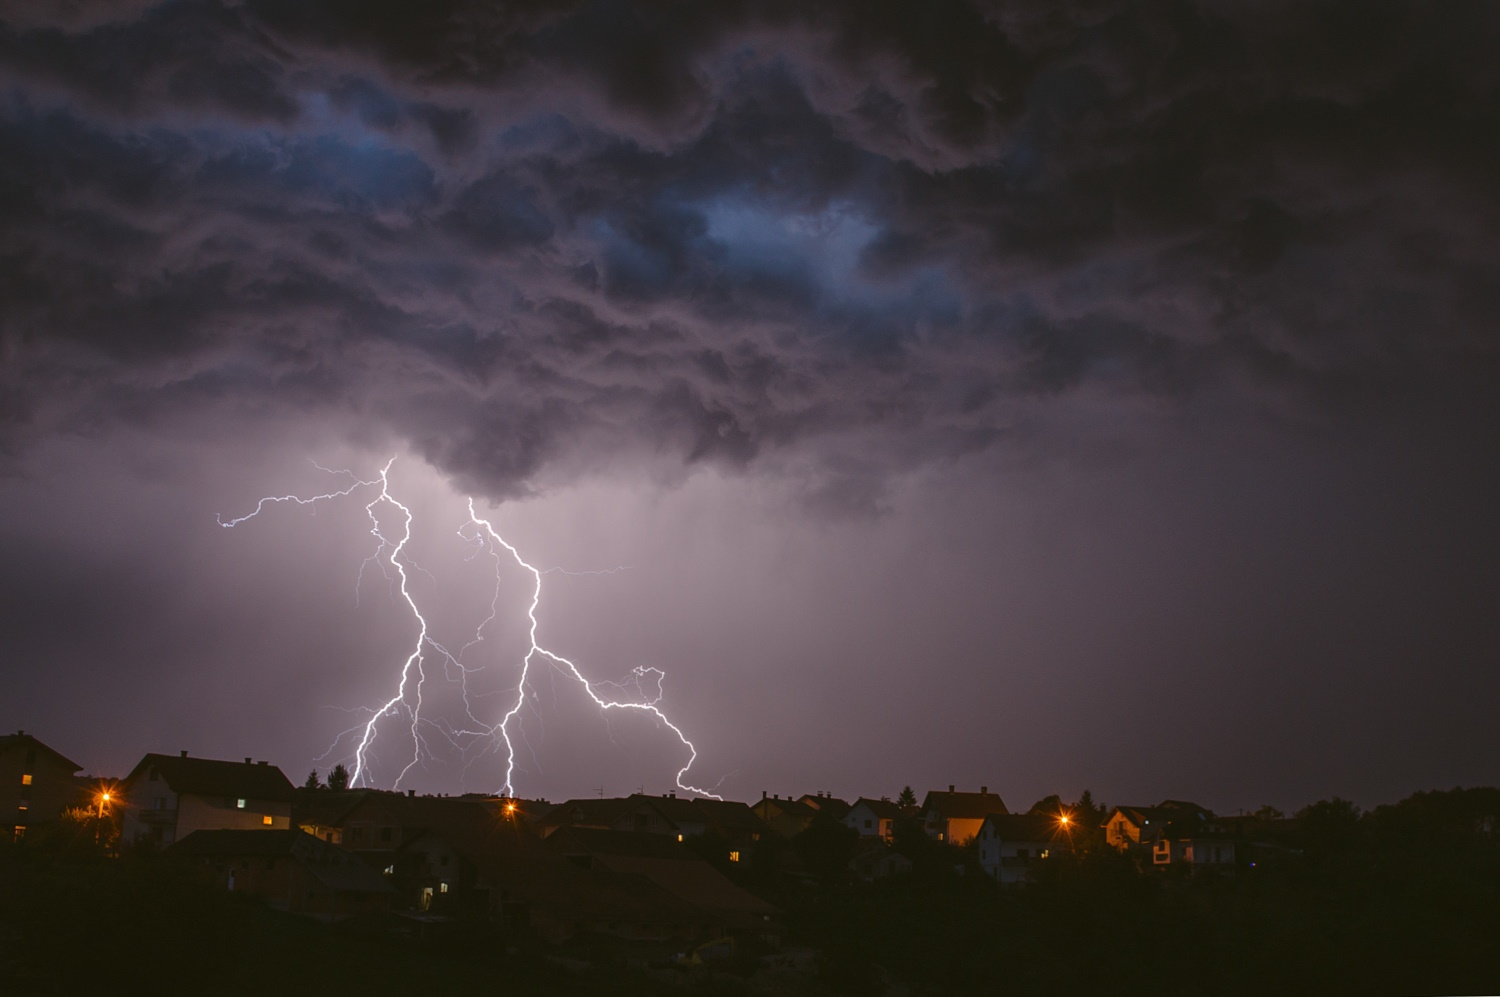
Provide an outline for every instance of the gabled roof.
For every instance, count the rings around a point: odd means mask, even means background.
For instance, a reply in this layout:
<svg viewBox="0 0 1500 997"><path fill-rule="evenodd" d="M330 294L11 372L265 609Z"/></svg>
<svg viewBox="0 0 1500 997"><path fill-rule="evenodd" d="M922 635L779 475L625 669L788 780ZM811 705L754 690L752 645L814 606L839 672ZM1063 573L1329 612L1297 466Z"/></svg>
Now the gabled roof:
<svg viewBox="0 0 1500 997"><path fill-rule="evenodd" d="M779 798L767 797L757 802L754 807L766 806L768 812L775 810L785 815L807 820L810 820L818 815L818 811L809 805L789 798Z"/></svg>
<svg viewBox="0 0 1500 997"><path fill-rule="evenodd" d="M589 855L610 871L623 877L641 877L679 901L702 912L755 916L779 914L778 908L743 890L689 849L666 837L647 833L577 828L566 828L548 837L547 846L562 855Z"/></svg>
<svg viewBox="0 0 1500 997"><path fill-rule="evenodd" d="M1149 823L1154 827L1163 826L1172 822L1195 821L1205 821L1213 819L1212 812L1195 804L1181 801L1168 800L1157 806L1134 806L1122 805L1112 808L1106 818L1105 823L1116 813L1121 813L1139 827Z"/></svg>
<svg viewBox="0 0 1500 997"><path fill-rule="evenodd" d="M845 816L862 806L868 809L879 819L901 819L904 815L900 806L889 800L878 800L860 797L849 809Z"/></svg>
<svg viewBox="0 0 1500 997"><path fill-rule="evenodd" d="M1045 814L1023 814L993 814L986 817L981 833L987 828L1003 841L1049 842L1066 837L1056 818Z"/></svg>
<svg viewBox="0 0 1500 997"><path fill-rule="evenodd" d="M365 789L349 790L309 789L299 788L294 791L293 818L295 824L312 824L328 826L339 826L346 815L374 791Z"/></svg>
<svg viewBox="0 0 1500 997"><path fill-rule="evenodd" d="M723 832L759 834L767 833L770 829L753 810L743 802L727 800L716 800L704 798L694 801L695 805L705 816L709 825Z"/></svg>
<svg viewBox="0 0 1500 997"><path fill-rule="evenodd" d="M536 818L533 823L541 827L586 826L608 827L630 807L630 801L625 798L580 798L567 800Z"/></svg>
<svg viewBox="0 0 1500 997"><path fill-rule="evenodd" d="M1004 814L1009 812L998 794L960 792L948 792L928 791L921 807L923 814L934 813L948 819L981 819L992 814Z"/></svg>
<svg viewBox="0 0 1500 997"><path fill-rule="evenodd" d="M124 780L127 796L137 780L148 778L153 767L173 791L182 794L290 802L294 799L295 789L279 768L265 763L236 762L150 753L144 756Z"/></svg>
<svg viewBox="0 0 1500 997"><path fill-rule="evenodd" d="M700 801L688 798L679 799L674 796L652 796L644 794L634 794L628 798L629 809L633 810L644 803L654 809L672 824L679 827L690 824L711 824L706 813L697 806Z"/></svg>
<svg viewBox="0 0 1500 997"><path fill-rule="evenodd" d="M56 761L67 767L69 772L78 772L82 767L32 735L19 731L14 734L0 736L0 754L8 753L12 748L34 748L47 753Z"/></svg>
<svg viewBox="0 0 1500 997"><path fill-rule="evenodd" d="M614 921L635 918L652 919L663 914L658 901L599 878L566 859L565 851L505 822L468 821L428 830L402 847L408 848L426 836L445 842L477 871L487 887L499 892L503 900L524 902L558 914ZM552 836L579 834L617 834L621 832L563 827ZM676 845L671 839L654 836L660 843Z"/></svg>
<svg viewBox="0 0 1500 997"><path fill-rule="evenodd" d="M843 800L830 796L821 796L814 794L805 794L798 800L817 810L820 814L840 821L851 808L851 804Z"/></svg>

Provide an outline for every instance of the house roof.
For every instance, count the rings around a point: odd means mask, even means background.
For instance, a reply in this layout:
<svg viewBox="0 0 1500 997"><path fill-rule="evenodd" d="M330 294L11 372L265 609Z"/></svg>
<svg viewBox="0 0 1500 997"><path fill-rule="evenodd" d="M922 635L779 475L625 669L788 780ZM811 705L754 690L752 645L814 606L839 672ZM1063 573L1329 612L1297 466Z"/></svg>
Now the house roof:
<svg viewBox="0 0 1500 997"><path fill-rule="evenodd" d="M642 877L678 900L704 912L760 916L780 913L776 907L737 886L691 850L667 837L640 832L612 831L584 828L565 828L547 838L547 846L562 855L589 855L610 871L620 875Z"/></svg>
<svg viewBox="0 0 1500 997"><path fill-rule="evenodd" d="M1188 819L1203 821L1213 818L1211 811L1193 804L1179 801L1167 801L1157 806L1136 806L1122 805L1112 808L1105 822L1117 812L1122 813L1134 823L1139 826L1147 822L1157 825Z"/></svg>
<svg viewBox="0 0 1500 997"><path fill-rule="evenodd" d="M278 767L264 763L249 763L147 753L124 780L127 794L137 779L148 776L153 767L174 792L205 796L242 797L249 799L292 802L295 795L294 787Z"/></svg>
<svg viewBox="0 0 1500 997"><path fill-rule="evenodd" d="M353 855L297 829L283 830L235 830L200 830L193 832L170 847L169 854L181 857L232 859L246 857L274 857L287 856L295 858L317 879L330 889L339 892L390 893L394 889L383 877Z"/></svg>
<svg viewBox="0 0 1500 997"><path fill-rule="evenodd" d="M724 832L761 834L769 831L767 825L747 804L738 801L705 799L694 800L695 805L707 818L707 822L712 826Z"/></svg>
<svg viewBox="0 0 1500 997"><path fill-rule="evenodd" d="M374 791L363 789L342 791L325 789L310 790L298 787L295 791L293 806L293 823L298 824L313 824L329 826L338 826L345 816Z"/></svg>
<svg viewBox="0 0 1500 997"><path fill-rule="evenodd" d="M0 754L5 754L13 748L35 748L45 752L67 767L69 772L76 772L83 767L71 760L32 735L24 732L19 731L13 734L0 736Z"/></svg>
<svg viewBox="0 0 1500 997"><path fill-rule="evenodd" d="M1056 819L1048 814L992 814L985 818L984 828L988 828L1003 841L1049 842L1064 837L1064 832Z"/></svg>
<svg viewBox="0 0 1500 997"><path fill-rule="evenodd" d="M799 801L815 809L821 814L840 821L851 808L851 804L841 799L830 796L821 796L814 794L804 794Z"/></svg>
<svg viewBox="0 0 1500 997"><path fill-rule="evenodd" d="M890 800L878 800L860 797L849 809L848 814L862 806L870 810L878 819L899 819L904 816L900 806Z"/></svg>
<svg viewBox="0 0 1500 997"><path fill-rule="evenodd" d="M767 813L778 811L784 815L810 820L818 815L818 811L808 804L788 798L775 798L767 797L757 802L752 809L764 806Z"/></svg>
<svg viewBox="0 0 1500 997"><path fill-rule="evenodd" d="M699 800L688 798L679 799L674 796L652 796L644 794L635 794L628 798L629 810L646 803L673 824L679 827L689 824L707 824L711 823L706 812L698 807Z"/></svg>
<svg viewBox="0 0 1500 997"><path fill-rule="evenodd" d="M660 898L640 895L640 891L621 886L588 872L567 860L565 851L504 822L477 819L472 811L465 817L425 831L402 848L410 848L414 842L430 835L448 844L507 900L520 901L557 914L598 920L653 919L676 916L664 909ZM620 834L602 829L561 827L552 835L562 841L575 834ZM660 836L652 836L661 844L676 845L676 841ZM681 905L667 904L674 910Z"/></svg>
<svg viewBox="0 0 1500 997"><path fill-rule="evenodd" d="M998 794L960 792L950 792L928 791L922 805L922 813L935 813L947 819L981 819L992 814L1004 814L1009 812Z"/></svg>
<svg viewBox="0 0 1500 997"><path fill-rule="evenodd" d="M533 823L542 827L585 826L607 827L630 807L630 801L626 798L580 798L565 801L535 818Z"/></svg>

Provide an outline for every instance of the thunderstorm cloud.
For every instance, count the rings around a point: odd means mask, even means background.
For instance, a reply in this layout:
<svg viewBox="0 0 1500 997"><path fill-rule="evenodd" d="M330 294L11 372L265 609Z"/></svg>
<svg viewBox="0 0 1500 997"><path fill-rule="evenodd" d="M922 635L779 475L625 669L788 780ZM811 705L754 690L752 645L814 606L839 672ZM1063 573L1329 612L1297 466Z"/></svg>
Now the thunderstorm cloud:
<svg viewBox="0 0 1500 997"><path fill-rule="evenodd" d="M1082 573L1198 557L1196 542L1122 538L1154 508L1204 516L1198 537L1247 530L1295 491L1335 523L1340 557L1408 519L1434 524L1423 542L1482 558L1497 545L1483 497L1494 495L1500 259L1500 12L1484 0L1418 5L1372 0L1038 0L1034 2L391 2L387 0L3 1L0 6L0 465L8 480L32 479L50 442L158 437L316 439L419 456L456 488L498 503L638 469L669 491L701 470L731 483L773 482L799 524L873 523L923 506L912 482L1078 474L1053 506L1088 511L1094 526L1037 557ZM1332 650L1324 632L1424 598L1394 582L1354 610L1291 626L1310 659L1340 661L1316 701L1360 670L1367 643ZM1470 628L1494 571L1455 569L1437 657L1472 664L1494 633ZM6 591L25 601L76 576L12 519ZM1277 534L1280 553L1248 541L1228 603L1270 592L1314 527L1298 523ZM75 609L108 627L139 613L140 583L113 560ZM1223 696L1275 664L1216 666L1195 650L1179 675L1212 673ZM1367 573L1437 577L1448 555L1399 551ZM1100 640L1140 665L1207 620L1199 615L1147 652L1117 631ZM1045 574L994 585L966 561L973 587L1023 603ZM45 656L56 631L13 630L12 657ZM1001 514L978 498L934 514L982 524ZM1079 592L1055 587L1037 616L1060 621ZM933 611L951 628L965 599L962 578ZM1113 473L1133 453L1159 470ZM1265 454L1266 466L1234 465L1241 450ZM1173 585L1195 588L1191 572L1161 570ZM1321 483L1278 493L1266 480Z"/></svg>

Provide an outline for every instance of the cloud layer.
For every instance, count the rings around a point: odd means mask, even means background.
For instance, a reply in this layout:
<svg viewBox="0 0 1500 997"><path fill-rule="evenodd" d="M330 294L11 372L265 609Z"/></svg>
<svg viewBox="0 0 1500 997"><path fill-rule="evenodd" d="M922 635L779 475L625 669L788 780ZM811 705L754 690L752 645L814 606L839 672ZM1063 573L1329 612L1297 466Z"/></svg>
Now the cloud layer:
<svg viewBox="0 0 1500 997"><path fill-rule="evenodd" d="M1361 406L1485 393L1494 387L1500 110L1493 59L1497 17L1488 3L1451 3L1436 17L1397 4L1299 3L791 4L421 4L261 2L5 5L0 41L0 218L5 276L3 444L14 458L41 435L113 423L208 414L232 422L265 408L292 409L406 440L456 480L497 497L525 493L538 476L644 457L800 476L810 496L843 508L871 508L889 474L1008 442L1023 448L1080 398L1105 423L1146 408L1194 415L1229 410L1293 422Z"/></svg>

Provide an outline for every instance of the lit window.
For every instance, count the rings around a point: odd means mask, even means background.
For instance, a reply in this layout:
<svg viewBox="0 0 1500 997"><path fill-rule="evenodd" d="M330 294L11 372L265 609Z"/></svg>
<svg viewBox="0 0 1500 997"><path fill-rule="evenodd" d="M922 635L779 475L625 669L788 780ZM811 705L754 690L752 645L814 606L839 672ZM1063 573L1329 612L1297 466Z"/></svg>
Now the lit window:
<svg viewBox="0 0 1500 997"><path fill-rule="evenodd" d="M26 786L32 785L33 778L31 774L23 774L21 778L21 785Z"/></svg>
<svg viewBox="0 0 1500 997"><path fill-rule="evenodd" d="M729 852L729 860L736 863L740 861L740 852L736 850Z"/></svg>
<svg viewBox="0 0 1500 997"><path fill-rule="evenodd" d="M267 826L271 826L273 823L273 818L269 815L265 815L262 819L263 825Z"/></svg>
<svg viewBox="0 0 1500 997"><path fill-rule="evenodd" d="M383 871L385 875L394 875L395 870L394 865L388 865Z"/></svg>
<svg viewBox="0 0 1500 997"><path fill-rule="evenodd" d="M445 894L449 891L449 884L446 882L440 882L439 892Z"/></svg>
<svg viewBox="0 0 1500 997"><path fill-rule="evenodd" d="M26 827L23 825L15 825L13 833L13 840L17 842L21 841L25 835Z"/></svg>
<svg viewBox="0 0 1500 997"><path fill-rule="evenodd" d="M241 798L236 800L236 809L245 809L247 804L247 799Z"/></svg>
<svg viewBox="0 0 1500 997"><path fill-rule="evenodd" d="M25 804L19 804L17 808L18 811L23 813L27 811L29 807Z"/></svg>
<svg viewBox="0 0 1500 997"><path fill-rule="evenodd" d="M679 842L683 842L684 838L683 834L678 834L677 837L677 841Z"/></svg>

